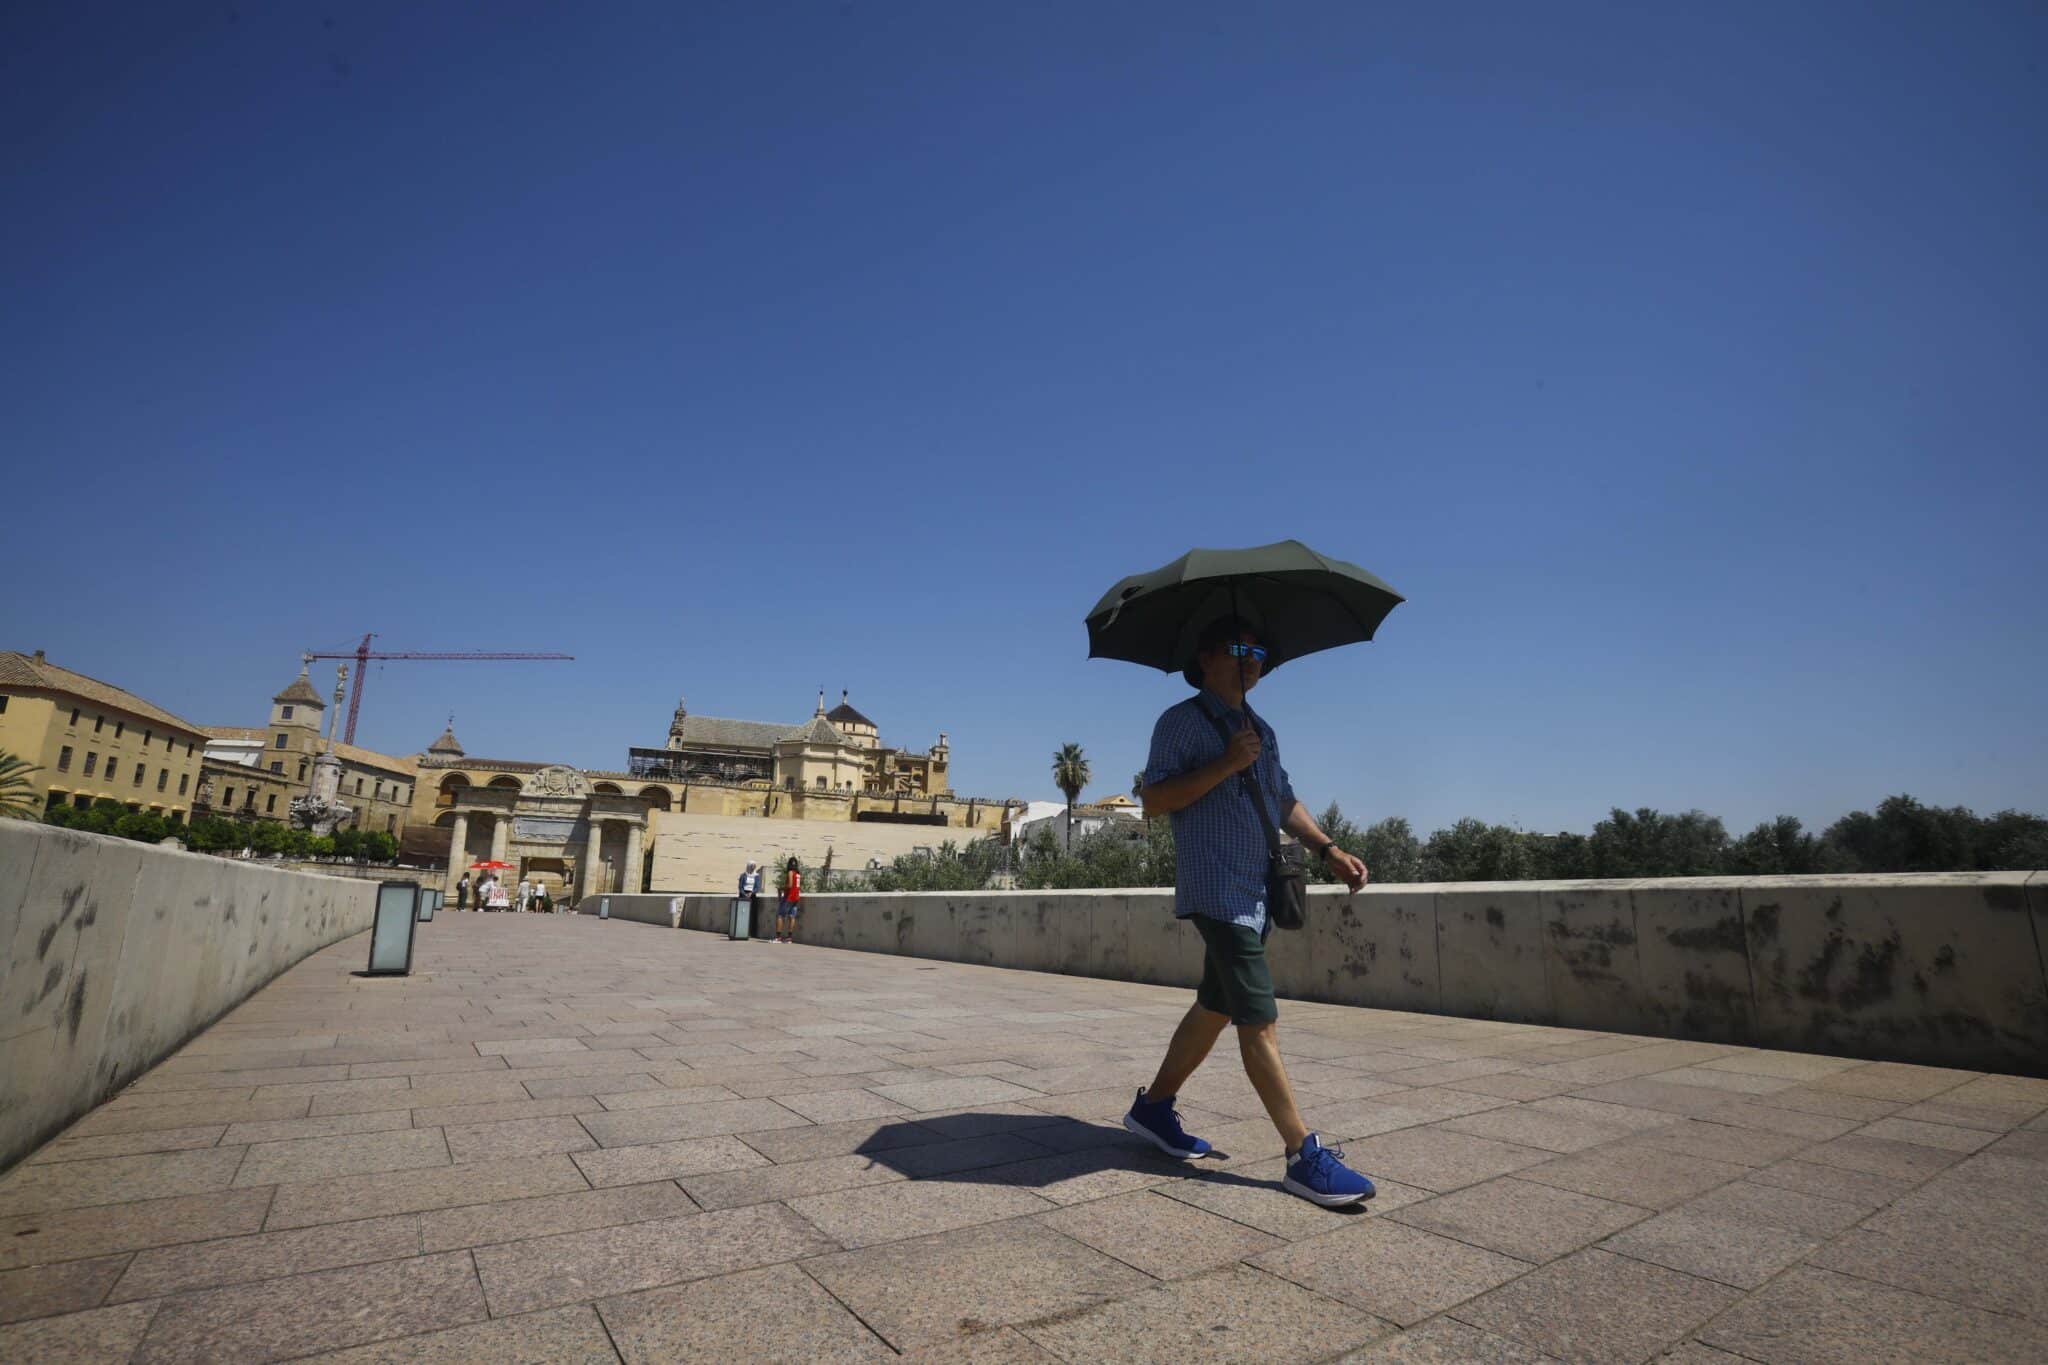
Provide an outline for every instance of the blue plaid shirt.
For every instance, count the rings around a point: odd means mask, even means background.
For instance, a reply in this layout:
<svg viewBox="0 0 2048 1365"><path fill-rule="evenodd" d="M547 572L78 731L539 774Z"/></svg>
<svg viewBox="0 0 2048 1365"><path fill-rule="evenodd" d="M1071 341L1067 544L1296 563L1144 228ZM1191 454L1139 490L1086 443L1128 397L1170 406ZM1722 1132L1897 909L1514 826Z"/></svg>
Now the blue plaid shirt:
<svg viewBox="0 0 2048 1365"><path fill-rule="evenodd" d="M1238 775L1229 776L1198 800L1169 816L1176 844L1176 917L1198 915L1264 931L1268 850L1260 810ZM1205 689L1165 711L1155 725L1143 781L1146 786L1197 769L1221 757L1226 745L1209 717L1220 716L1231 733L1242 727L1244 715ZM1253 716L1264 749L1252 769L1276 821L1283 821L1297 800L1280 759L1276 736L1263 719Z"/></svg>

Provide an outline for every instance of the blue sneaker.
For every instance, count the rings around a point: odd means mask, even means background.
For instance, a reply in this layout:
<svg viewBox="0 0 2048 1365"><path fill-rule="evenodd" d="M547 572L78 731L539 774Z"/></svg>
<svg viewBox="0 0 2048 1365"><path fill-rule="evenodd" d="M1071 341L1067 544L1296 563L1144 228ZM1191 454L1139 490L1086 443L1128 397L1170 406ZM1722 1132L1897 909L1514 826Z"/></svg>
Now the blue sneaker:
<svg viewBox="0 0 2048 1365"><path fill-rule="evenodd" d="M1371 1180L1347 1168L1342 1161L1342 1149L1323 1146L1317 1134L1310 1133L1286 1169L1283 1185L1288 1191L1325 1207L1339 1207L1351 1205L1373 1197L1376 1191Z"/></svg>
<svg viewBox="0 0 2048 1365"><path fill-rule="evenodd" d="M1168 1155L1181 1159L1200 1158L1212 1150L1210 1143L1187 1134L1182 1127L1171 1098L1154 1103L1146 1100L1145 1091L1140 1089L1132 1107L1123 1119L1123 1125L1128 1131L1148 1139Z"/></svg>

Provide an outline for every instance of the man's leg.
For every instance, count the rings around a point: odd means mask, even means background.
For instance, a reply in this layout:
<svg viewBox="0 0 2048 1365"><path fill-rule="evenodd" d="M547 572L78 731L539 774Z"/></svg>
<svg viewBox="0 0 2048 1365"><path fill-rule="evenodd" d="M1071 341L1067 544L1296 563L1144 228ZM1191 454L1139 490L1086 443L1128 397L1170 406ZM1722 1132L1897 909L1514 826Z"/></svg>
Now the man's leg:
<svg viewBox="0 0 2048 1365"><path fill-rule="evenodd" d="M1308 1132L1296 1105L1277 1043L1277 1026L1275 1022L1238 1025L1239 1046L1245 1070L1284 1142L1287 1154L1291 1157L1299 1151Z"/></svg>
<svg viewBox="0 0 2048 1365"><path fill-rule="evenodd" d="M1149 1101L1174 1098L1185 1083L1206 1058L1218 1038L1230 1021L1228 1015L1213 1012L1196 1003L1192 1005L1178 1026L1155 1078L1143 1093Z"/></svg>

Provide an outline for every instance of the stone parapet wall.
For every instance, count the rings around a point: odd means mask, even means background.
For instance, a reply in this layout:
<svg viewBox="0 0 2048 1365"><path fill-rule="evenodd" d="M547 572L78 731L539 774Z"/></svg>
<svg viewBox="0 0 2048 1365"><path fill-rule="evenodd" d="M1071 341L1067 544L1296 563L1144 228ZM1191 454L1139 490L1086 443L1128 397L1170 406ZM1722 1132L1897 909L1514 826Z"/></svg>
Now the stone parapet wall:
<svg viewBox="0 0 2048 1365"><path fill-rule="evenodd" d="M125 1085L283 971L320 948L371 927L376 889L367 882L302 873L0 818L0 940L8 949L0 985L0 1170Z"/></svg>
<svg viewBox="0 0 2048 1365"><path fill-rule="evenodd" d="M1313 891L1307 930L1274 934L1268 944L1277 990L1290 998L2048 1076L2048 873L2023 873L1407 885ZM828 895L806 898L802 938L824 946L1191 987L1198 981L1202 949L1194 930L1173 918L1171 892L1137 890ZM683 927L723 932L728 897L684 896ZM612 915L668 925L670 896L612 897Z"/></svg>

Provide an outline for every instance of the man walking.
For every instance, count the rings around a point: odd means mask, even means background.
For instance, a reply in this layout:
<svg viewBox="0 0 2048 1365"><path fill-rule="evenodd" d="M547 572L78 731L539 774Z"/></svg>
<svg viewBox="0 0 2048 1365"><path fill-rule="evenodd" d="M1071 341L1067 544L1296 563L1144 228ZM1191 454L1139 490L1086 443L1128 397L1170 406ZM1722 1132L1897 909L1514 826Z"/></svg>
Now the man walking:
<svg viewBox="0 0 2048 1365"><path fill-rule="evenodd" d="M1201 1157L1211 1145L1184 1132L1173 1104L1180 1088L1201 1064L1226 1026L1236 1025L1243 1067L1286 1146L1285 1189L1323 1206L1352 1205L1376 1193L1370 1180L1343 1165L1341 1150L1328 1147L1306 1128L1294 1101L1277 1042L1277 1011L1263 943L1271 928L1265 903L1268 853L1264 811L1269 810L1355 892L1368 879L1366 866L1323 834L1293 792L1270 727L1249 710L1244 695L1258 681L1266 652L1255 629L1227 618L1208 627L1198 641L1197 659L1183 673L1198 694L1166 710L1155 726L1141 795L1146 817L1170 816L1176 845L1176 916L1190 920L1205 944L1204 972L1194 1004L1178 1026L1154 1081L1139 1093L1123 1125L1176 1158ZM1247 788L1255 782L1263 803Z"/></svg>

